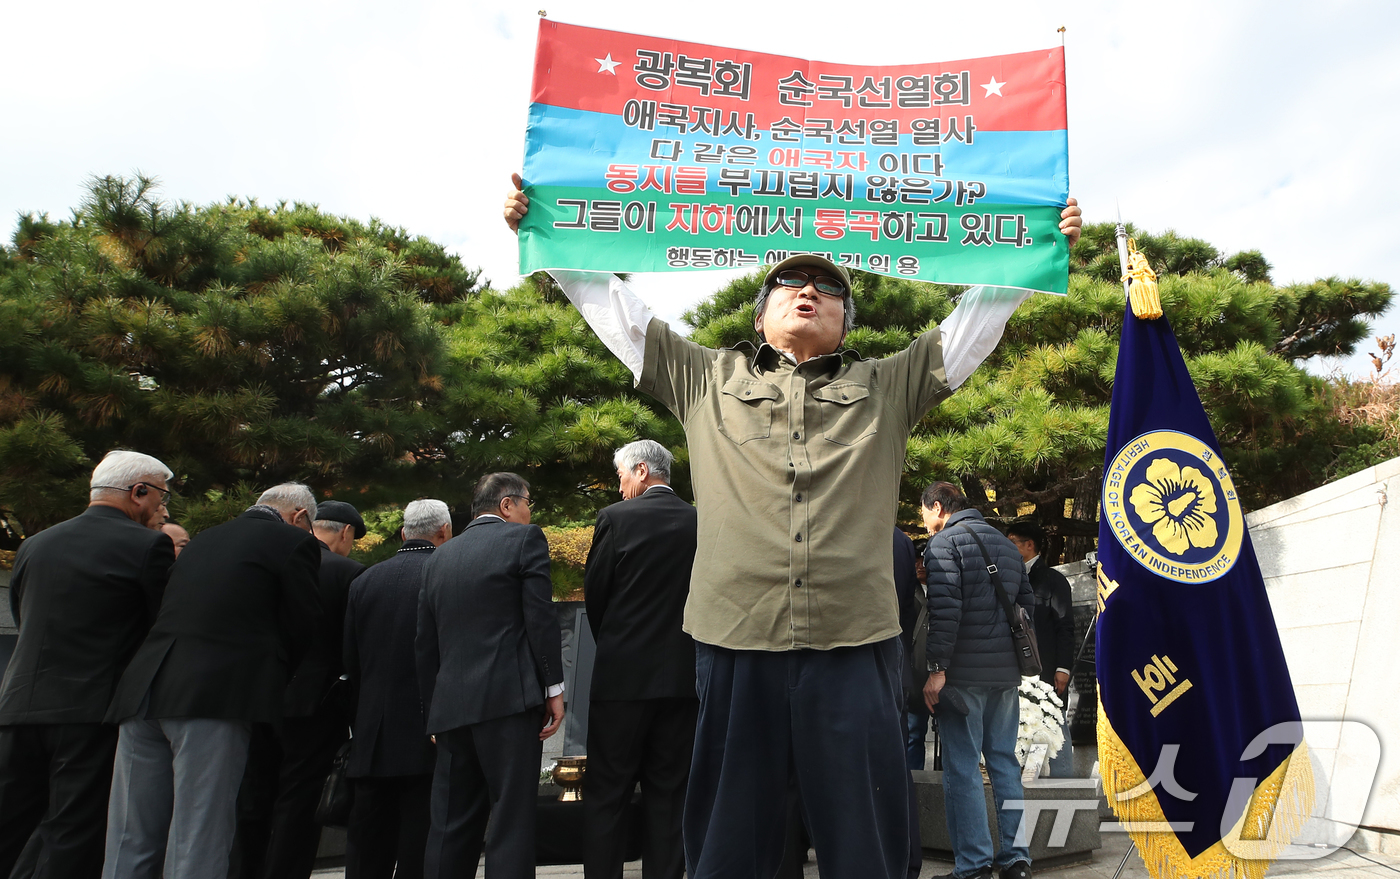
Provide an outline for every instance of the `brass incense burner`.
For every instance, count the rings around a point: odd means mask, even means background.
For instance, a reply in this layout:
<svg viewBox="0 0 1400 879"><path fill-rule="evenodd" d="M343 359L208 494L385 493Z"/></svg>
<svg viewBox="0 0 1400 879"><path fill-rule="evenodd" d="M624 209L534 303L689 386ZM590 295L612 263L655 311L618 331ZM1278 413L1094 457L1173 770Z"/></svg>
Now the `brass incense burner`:
<svg viewBox="0 0 1400 879"><path fill-rule="evenodd" d="M586 770L586 756L559 757L551 771L552 778L562 790L558 797L559 802L573 802L582 800L582 785Z"/></svg>

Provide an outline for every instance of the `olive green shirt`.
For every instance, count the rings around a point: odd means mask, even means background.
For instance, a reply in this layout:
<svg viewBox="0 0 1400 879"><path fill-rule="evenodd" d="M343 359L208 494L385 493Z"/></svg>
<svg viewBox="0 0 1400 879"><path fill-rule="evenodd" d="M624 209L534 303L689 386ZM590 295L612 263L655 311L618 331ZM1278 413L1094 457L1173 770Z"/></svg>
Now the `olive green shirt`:
<svg viewBox="0 0 1400 879"><path fill-rule="evenodd" d="M807 648L824 649L878 642L900 634L890 538L895 522L898 489L911 428L947 393L939 329L920 335L906 350L881 360L864 359L850 349L797 364L770 346L744 343L727 350L707 349L673 332L665 322L653 318L647 327L639 389L661 401L680 419L686 431L699 522L698 543L683 628L698 641L727 648L778 651Z"/></svg>

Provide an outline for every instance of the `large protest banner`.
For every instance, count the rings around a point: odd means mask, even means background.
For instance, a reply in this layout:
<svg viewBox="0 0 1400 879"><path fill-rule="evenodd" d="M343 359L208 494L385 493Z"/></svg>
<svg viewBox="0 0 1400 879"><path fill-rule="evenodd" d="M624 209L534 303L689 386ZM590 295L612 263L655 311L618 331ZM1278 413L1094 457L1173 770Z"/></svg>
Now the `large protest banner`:
<svg viewBox="0 0 1400 879"><path fill-rule="evenodd" d="M540 21L523 175L532 205L519 234L521 273L551 268L630 272L753 267L776 262L792 252L817 252L851 268L951 284L989 284L1064 293L1069 253L1057 222L1069 192L1063 48L955 62L891 66L841 65Z"/></svg>

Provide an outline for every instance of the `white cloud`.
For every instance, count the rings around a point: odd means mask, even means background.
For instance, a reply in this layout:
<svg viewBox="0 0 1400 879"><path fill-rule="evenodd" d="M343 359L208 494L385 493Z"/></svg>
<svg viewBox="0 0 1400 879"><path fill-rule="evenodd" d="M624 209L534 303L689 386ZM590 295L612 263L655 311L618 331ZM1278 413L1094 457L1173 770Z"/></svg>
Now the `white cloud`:
<svg viewBox="0 0 1400 879"><path fill-rule="evenodd" d="M87 175L143 171L161 177L167 198L204 201L235 195L314 202L333 212L381 219L444 242L502 287L515 281L515 242L498 215L509 172L520 166L537 22L534 6L434 1L393 4L254 0L218 5L142 0L121 4L61 1L9 9L0 73L9 124L0 144L0 231L8 232L17 211L46 211L62 217L79 201ZM1111 219L1118 201L1125 217L1150 230L1173 228L1231 250L1258 248L1273 262L1279 282L1339 274L1400 284L1400 252L1390 240L1400 185L1390 161L1400 136L1400 11L1384 0L1267 3L1189 0L1172 4L1006 2L962 5L891 2L854 15L718 0L702 15L650 2L573 2L545 7L558 21L850 63L948 60L1036 49L1059 42L1056 27L1066 25L1072 190L1092 220ZM638 277L637 286L658 311L674 318L727 276L696 273ZM1376 329L1394 331L1393 315Z"/></svg>

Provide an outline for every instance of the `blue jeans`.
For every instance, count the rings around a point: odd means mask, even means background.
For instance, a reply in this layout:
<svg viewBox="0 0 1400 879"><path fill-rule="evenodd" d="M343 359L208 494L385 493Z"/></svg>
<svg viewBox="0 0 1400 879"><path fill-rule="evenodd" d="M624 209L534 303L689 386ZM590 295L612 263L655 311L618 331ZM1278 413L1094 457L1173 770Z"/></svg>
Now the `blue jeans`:
<svg viewBox="0 0 1400 879"><path fill-rule="evenodd" d="M970 712L964 717L950 711L939 711L939 732L943 758L945 805L949 834L955 857L954 876L966 877L994 864L993 849L985 805L984 787L979 770L979 751L986 761L998 814L999 848L994 865L1001 869L1019 861L1031 862L1028 847L1013 844L1023 810L1003 808L1005 801L1023 799L1020 770L1015 754L1019 715L1019 702L1016 688L971 687L948 685L943 692L955 689L962 695Z"/></svg>
<svg viewBox="0 0 1400 879"><path fill-rule="evenodd" d="M906 765L909 770L924 770L926 759L926 738L931 717L922 703L922 695L919 694L907 700L905 715L906 727Z"/></svg>

